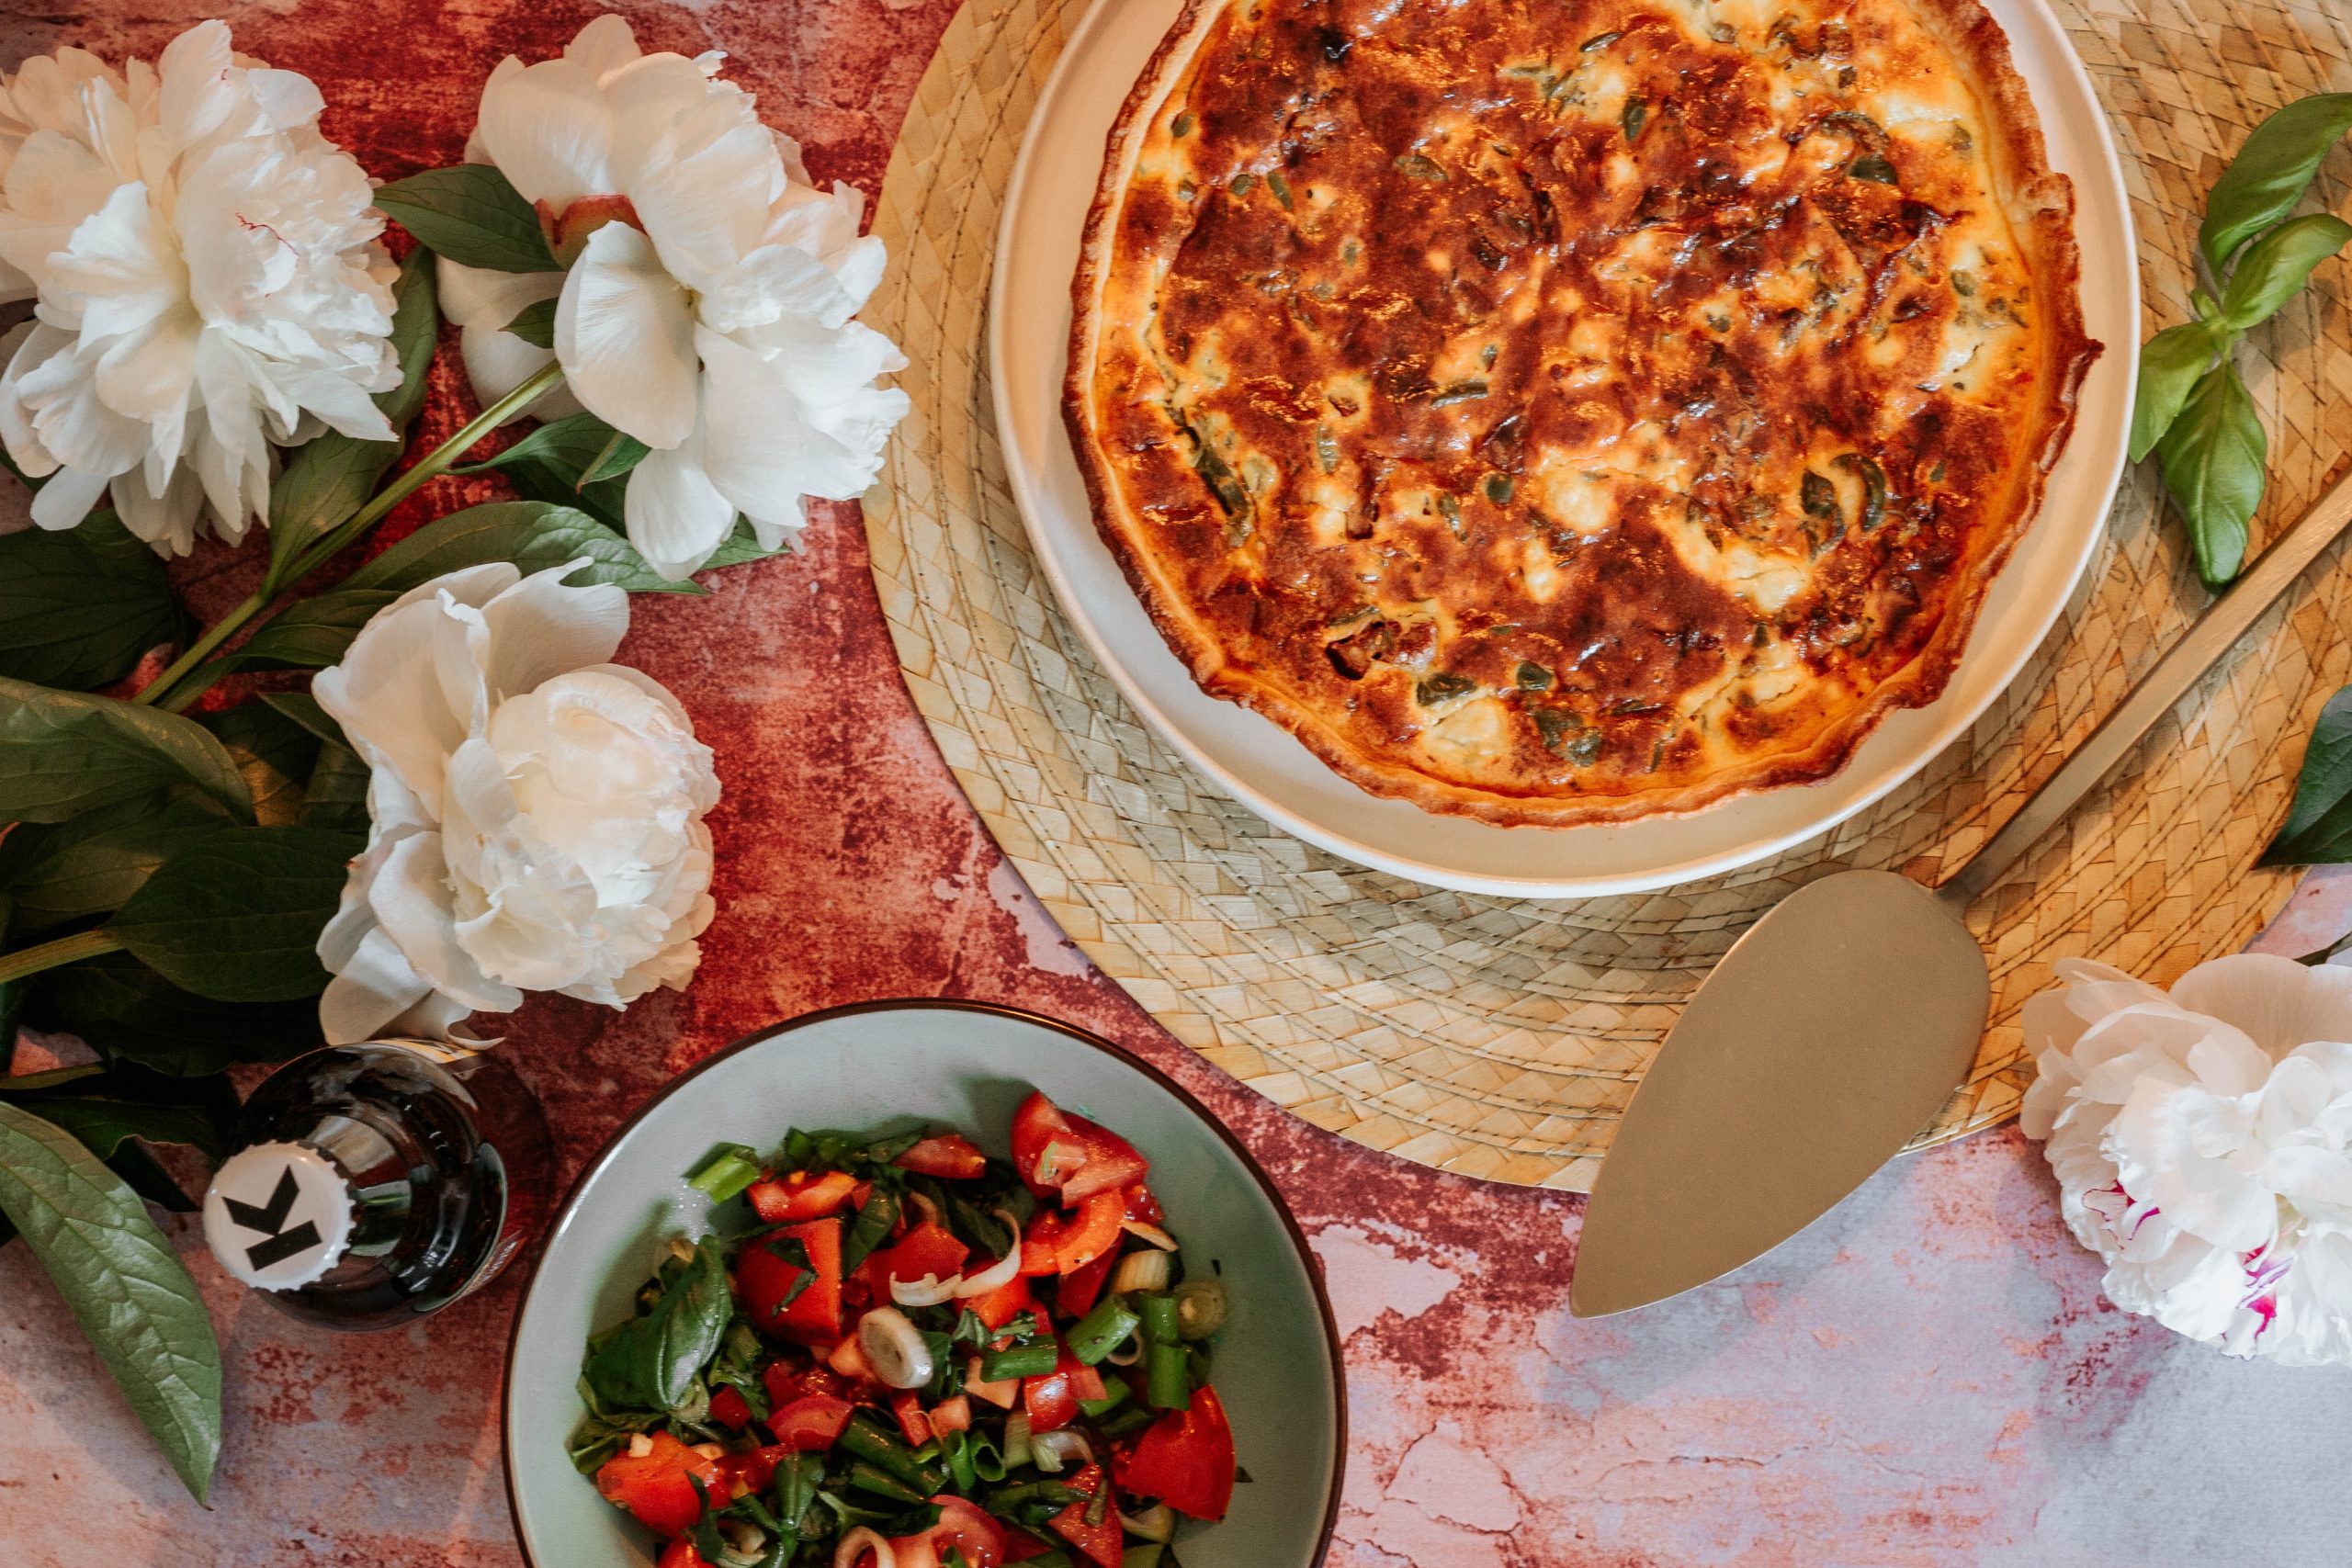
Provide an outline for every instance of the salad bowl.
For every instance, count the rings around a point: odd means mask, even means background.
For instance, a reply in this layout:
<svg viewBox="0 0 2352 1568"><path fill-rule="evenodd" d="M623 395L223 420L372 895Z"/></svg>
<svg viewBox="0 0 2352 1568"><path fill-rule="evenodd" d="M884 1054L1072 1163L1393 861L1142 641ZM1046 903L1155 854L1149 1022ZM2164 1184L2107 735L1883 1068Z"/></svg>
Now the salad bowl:
<svg viewBox="0 0 2352 1568"><path fill-rule="evenodd" d="M1145 1156L1187 1278L1213 1275L1223 1282L1231 1311L1216 1343L1216 1375L1243 1476L1222 1522L1187 1524L1172 1546L1183 1568L1303 1568L1322 1559L1336 1518L1344 1463L1344 1382L1331 1312L1307 1244L1262 1169L1207 1108L1166 1076L1086 1032L1009 1008L957 1002L900 999L823 1010L765 1030L719 1052L662 1088L592 1160L557 1213L514 1320L505 1377L503 1427L505 1476L519 1542L535 1568L651 1568L661 1545L572 1465L565 1442L587 1410L580 1389L582 1351L592 1336L629 1316L634 1294L675 1238L690 1241L722 1225L716 1205L686 1179L718 1145L774 1151L788 1130L956 1128L1001 1158L1013 1112L1032 1089L1117 1132ZM812 1547L798 1562L830 1562Z"/></svg>

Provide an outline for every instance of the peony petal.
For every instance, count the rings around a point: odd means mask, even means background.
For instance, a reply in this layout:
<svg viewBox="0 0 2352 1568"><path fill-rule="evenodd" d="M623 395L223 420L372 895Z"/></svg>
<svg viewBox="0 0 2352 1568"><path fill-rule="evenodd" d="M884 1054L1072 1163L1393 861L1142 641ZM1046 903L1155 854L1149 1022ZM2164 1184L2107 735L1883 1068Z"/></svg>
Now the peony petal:
<svg viewBox="0 0 2352 1568"><path fill-rule="evenodd" d="M29 515L38 526L52 530L72 529L83 521L105 493L113 476L62 467L52 473L32 500Z"/></svg>
<svg viewBox="0 0 2352 1568"><path fill-rule="evenodd" d="M613 119L594 73L575 62L559 59L531 65L493 78L482 93L478 130L484 152L525 199L557 212L583 197L617 191L611 170Z"/></svg>
<svg viewBox="0 0 2352 1568"><path fill-rule="evenodd" d="M562 57L585 68L600 80L640 57L641 51L628 22L618 15L607 12L591 20L564 49Z"/></svg>
<svg viewBox="0 0 2352 1568"><path fill-rule="evenodd" d="M2274 1058L2311 1041L2352 1042L2352 969L2304 965L2275 954L2238 953L2210 961L2188 971L2173 987L2171 996L2182 1007L2229 1021Z"/></svg>
<svg viewBox="0 0 2352 1568"><path fill-rule="evenodd" d="M368 891L383 931L422 976L436 989L477 1010L509 1011L521 1004L522 991L489 976L459 942L444 868L440 833L424 831L403 840L394 848Z"/></svg>
<svg viewBox="0 0 2352 1568"><path fill-rule="evenodd" d="M726 540L734 525L736 507L715 487L701 466L698 443L673 450L650 452L628 475L624 504L626 529L630 542L662 575L675 581L691 575Z"/></svg>
<svg viewBox="0 0 2352 1568"><path fill-rule="evenodd" d="M658 450L678 446L695 428L697 370L693 323L685 292L662 267L646 235L624 223L609 223L593 232L563 287L556 320L555 350L579 402L608 423Z"/></svg>
<svg viewBox="0 0 2352 1568"><path fill-rule="evenodd" d="M558 675L610 660L627 632L630 617L626 591L610 584L565 585L564 581L582 561L538 570L505 590L482 606L483 622L490 639L490 655L483 673L495 703L528 692Z"/></svg>

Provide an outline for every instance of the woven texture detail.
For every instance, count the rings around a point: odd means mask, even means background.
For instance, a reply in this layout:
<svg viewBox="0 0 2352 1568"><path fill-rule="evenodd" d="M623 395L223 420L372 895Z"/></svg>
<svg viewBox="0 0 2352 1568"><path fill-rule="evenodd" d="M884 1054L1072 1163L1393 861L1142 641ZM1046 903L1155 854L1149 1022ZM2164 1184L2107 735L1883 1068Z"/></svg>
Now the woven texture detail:
<svg viewBox="0 0 2352 1568"><path fill-rule="evenodd" d="M1037 569L1008 489L990 413L984 311L1000 206L1031 109L1084 0L965 6L922 78L889 166L875 223L893 265L865 318L904 346L912 405L865 511L877 588L910 690L947 761L1004 851L1070 936L1180 1039L1282 1106L1358 1142L1464 1175L1585 1190L1645 1065L1708 967L1758 915L1798 885L1841 867L1889 867L1931 883L1999 826L2206 604L2147 467L2128 474L2098 554L2052 634L2008 694L1908 784L1844 825L1763 864L1661 893L1589 900L1510 899L1439 891L1357 867L1295 840L1215 791L1141 723L1064 620ZM2165 983L2197 960L2239 947L2285 902L2293 876L2249 868L2288 802L2303 735L2321 704L2352 674L2352 583L2336 550L1971 918L1994 969L1993 1021L1972 1075L1918 1142L1954 1139L2014 1115L2028 1078L2016 1013L2061 956L2092 956ZM2193 236L2204 193L2252 125L2289 98L2352 86L2352 17L2320 0L2157 0L2143 5L2053 0L2115 128L2140 232L2148 331L2187 318ZM2272 479L2256 540L2301 513L2352 452L2352 282L2334 267L2240 352L2272 443ZM2339 150L2323 171L2320 197L2345 211L2352 156Z"/></svg>

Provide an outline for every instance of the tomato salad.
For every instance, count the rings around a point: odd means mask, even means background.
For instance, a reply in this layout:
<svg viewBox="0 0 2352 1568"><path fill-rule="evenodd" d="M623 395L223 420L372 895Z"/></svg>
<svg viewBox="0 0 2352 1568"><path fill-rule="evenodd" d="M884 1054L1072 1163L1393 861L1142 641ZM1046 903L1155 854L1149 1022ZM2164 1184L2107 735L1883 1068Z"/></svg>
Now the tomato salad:
<svg viewBox="0 0 2352 1568"><path fill-rule="evenodd" d="M891 1136L793 1131L773 1164L735 1145L717 1150L689 1179L723 1203L741 1193L755 1217L732 1236L678 1243L638 1297L636 1315L590 1341L580 1386L588 1409L570 1452L605 1496L663 1539L657 1568L1177 1568L1167 1551L1179 1517L1221 1519L1238 1475L1232 1434L1210 1376L1213 1343L1227 1314L1218 1279L1186 1280L1142 1155L1120 1135L1031 1092L1013 1116L1009 1165L954 1131Z"/></svg>

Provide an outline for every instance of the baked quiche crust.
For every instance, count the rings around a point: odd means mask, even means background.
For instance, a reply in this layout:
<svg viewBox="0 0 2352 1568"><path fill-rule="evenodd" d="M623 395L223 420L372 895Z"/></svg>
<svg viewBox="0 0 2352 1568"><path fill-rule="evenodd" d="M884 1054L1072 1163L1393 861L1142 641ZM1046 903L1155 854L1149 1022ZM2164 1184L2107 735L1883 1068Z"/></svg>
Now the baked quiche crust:
<svg viewBox="0 0 2352 1568"><path fill-rule="evenodd" d="M2048 169L2038 122L1999 28L1974 0L1189 0L1114 126L1077 275L1065 415L1100 530L1165 638L1205 691L1261 711L1371 793L1507 825L1572 826L1679 812L1834 773L1887 713L1941 694L1999 566L2031 520L2098 345L2082 328L2069 182Z"/></svg>

